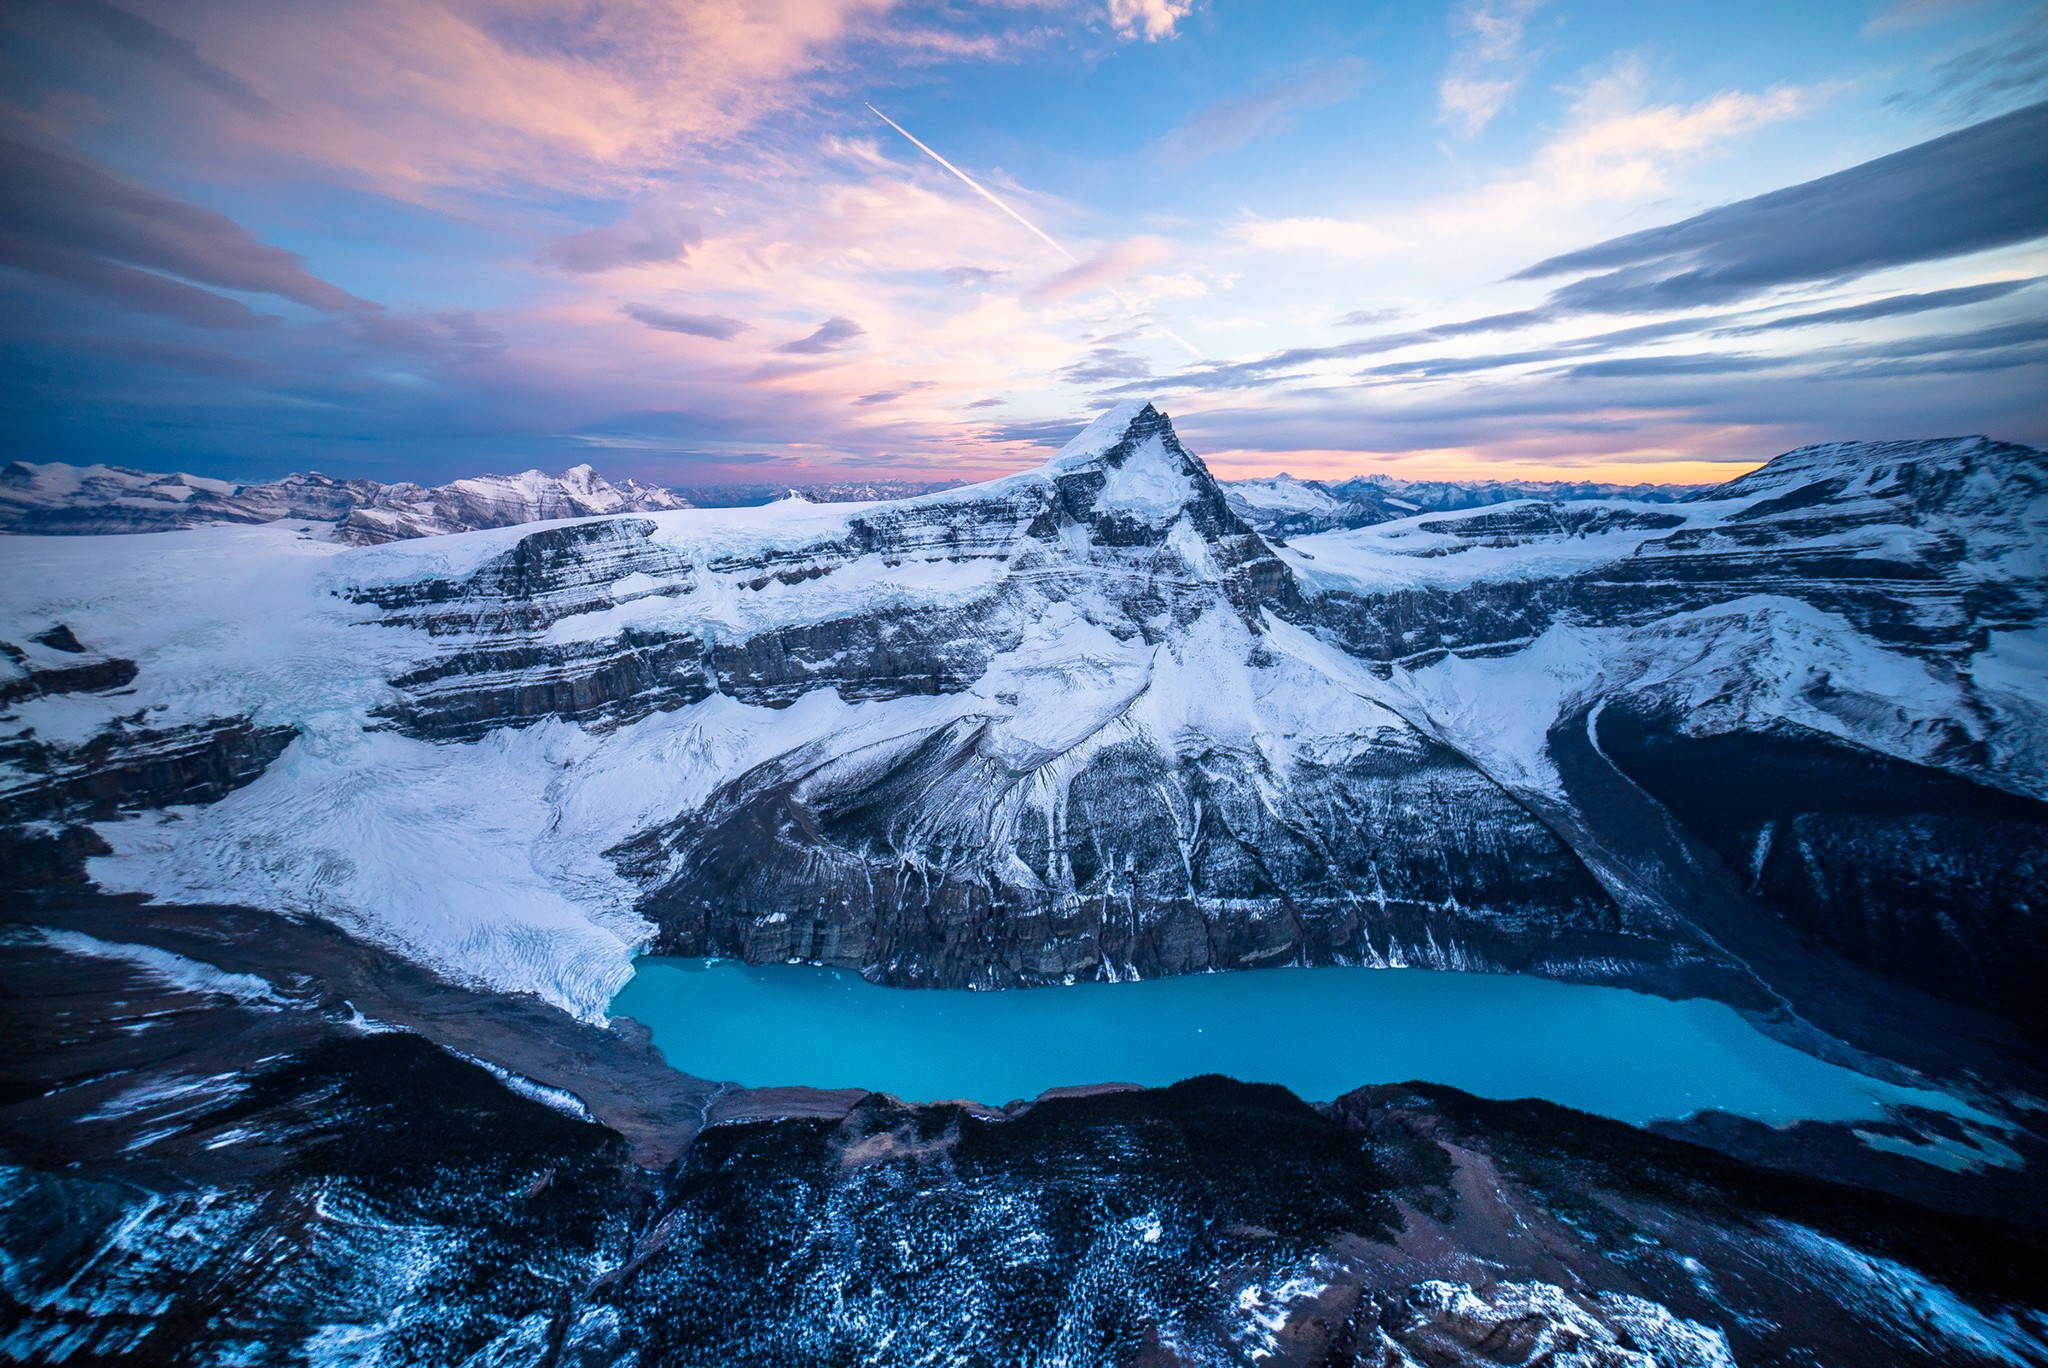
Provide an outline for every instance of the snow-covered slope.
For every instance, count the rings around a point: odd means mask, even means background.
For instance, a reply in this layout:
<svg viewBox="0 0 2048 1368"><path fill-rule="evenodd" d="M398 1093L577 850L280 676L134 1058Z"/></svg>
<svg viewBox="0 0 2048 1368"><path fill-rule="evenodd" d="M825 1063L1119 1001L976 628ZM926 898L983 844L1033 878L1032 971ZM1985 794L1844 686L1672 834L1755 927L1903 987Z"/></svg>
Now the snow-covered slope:
<svg viewBox="0 0 2048 1368"><path fill-rule="evenodd" d="M1805 452L1688 503L1523 501L1268 544L1149 404L1107 413L1038 471L900 502L662 511L348 548L277 525L203 527L152 538L13 539L0 599L0 637L13 645L0 814L17 823L90 823L111 850L89 866L103 887L328 916L448 972L597 1015L635 948L847 963L888 982L987 985L1328 961L1506 969L1775 1003L1723 922L1785 920L1850 957L2025 1017L2020 969L2038 959L2048 839L2048 693L2041 676L2043 454L1983 441Z"/></svg>
<svg viewBox="0 0 2048 1368"><path fill-rule="evenodd" d="M293 474L277 481L243 485L184 474L151 474L118 467L13 462L0 472L0 533L91 534L158 531L220 523L257 523L293 519L337 524L333 534L340 541L365 544L568 517L688 507L687 501L668 490L629 479L615 485L584 464L553 477L534 469L516 475L475 477L436 487Z"/></svg>

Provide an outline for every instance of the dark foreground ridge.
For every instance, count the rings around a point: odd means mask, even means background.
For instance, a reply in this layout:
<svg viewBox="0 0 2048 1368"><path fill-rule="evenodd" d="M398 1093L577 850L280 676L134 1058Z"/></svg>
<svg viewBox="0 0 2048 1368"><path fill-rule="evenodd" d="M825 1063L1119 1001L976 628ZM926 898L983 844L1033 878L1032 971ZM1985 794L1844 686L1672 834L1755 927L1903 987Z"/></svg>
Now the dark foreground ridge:
<svg viewBox="0 0 2048 1368"><path fill-rule="evenodd" d="M133 964L15 938L3 1025L33 1048L7 1057L0 1115L0 1356L20 1362L791 1365L923 1362L1295 1365L2041 1363L2048 1257L2041 1232L1756 1167L1685 1143L1541 1103L1497 1103L1426 1085L1367 1088L1319 1109L1278 1088L1216 1078L988 1108L845 1098L828 1116L714 1124L675 1162L643 1168L625 1140L566 1097L453 1054L408 1031L367 1029L273 1000L207 1001L237 984L167 989Z"/></svg>

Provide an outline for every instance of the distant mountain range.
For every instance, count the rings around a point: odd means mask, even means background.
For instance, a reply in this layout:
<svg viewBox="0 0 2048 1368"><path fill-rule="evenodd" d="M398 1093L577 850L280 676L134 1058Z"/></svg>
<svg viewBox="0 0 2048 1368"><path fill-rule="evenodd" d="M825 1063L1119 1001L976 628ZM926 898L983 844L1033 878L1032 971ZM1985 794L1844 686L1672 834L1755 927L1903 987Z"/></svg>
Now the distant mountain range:
<svg viewBox="0 0 2048 1368"><path fill-rule="evenodd" d="M1411 481L1377 473L1335 482L1303 480L1284 473L1270 478L1219 482L1232 509L1265 536L1283 538L1374 525L1424 513L1454 511L1526 499L1557 501L1620 499L1651 503L1674 502L1696 493L1703 487L1644 483L1513 481Z"/></svg>
<svg viewBox="0 0 2048 1368"><path fill-rule="evenodd" d="M245 484L182 473L149 473L109 465L16 462L0 471L0 533L55 535L155 532L215 523L257 523L293 519L333 524L333 540L363 545L548 520L628 512L759 506L792 496L814 503L879 502L912 498L960 487L964 481L850 480L795 485L764 483L658 486L628 478L612 482L584 463L552 476L538 470L467 478L436 487L296 473L275 481ZM1575 500L1616 498L1665 503L1694 493L1692 486L1524 481L1406 481L1377 473L1332 483L1282 476L1218 483L1233 510L1264 535L1284 538L1392 521L1419 513L1473 508L1521 499Z"/></svg>
<svg viewBox="0 0 2048 1368"><path fill-rule="evenodd" d="M670 490L629 479L613 484L586 463L554 476L538 471L467 478L437 487L295 474L270 482L242 484L186 474L154 474L106 465L82 466L12 462L0 474L0 531L46 535L155 532L218 523L256 524L293 519L334 524L334 540L363 545L561 518L686 508L692 504Z"/></svg>

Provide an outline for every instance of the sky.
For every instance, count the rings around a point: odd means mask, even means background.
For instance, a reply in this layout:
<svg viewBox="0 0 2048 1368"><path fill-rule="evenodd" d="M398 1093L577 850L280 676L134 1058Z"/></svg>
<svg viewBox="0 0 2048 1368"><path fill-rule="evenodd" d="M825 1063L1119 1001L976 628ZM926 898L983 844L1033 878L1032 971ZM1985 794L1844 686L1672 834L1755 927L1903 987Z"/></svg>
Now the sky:
<svg viewBox="0 0 2048 1368"><path fill-rule="evenodd" d="M1978 434L2048 446L2048 4L1961 0L1339 3L1212 0L702 0L8 0L0 16L0 380L10 459L112 464L258 480L297 470L419 481L573 463L666 483L973 479L1033 465L1109 403L1152 398L1220 476L1719 480L1804 442Z"/></svg>

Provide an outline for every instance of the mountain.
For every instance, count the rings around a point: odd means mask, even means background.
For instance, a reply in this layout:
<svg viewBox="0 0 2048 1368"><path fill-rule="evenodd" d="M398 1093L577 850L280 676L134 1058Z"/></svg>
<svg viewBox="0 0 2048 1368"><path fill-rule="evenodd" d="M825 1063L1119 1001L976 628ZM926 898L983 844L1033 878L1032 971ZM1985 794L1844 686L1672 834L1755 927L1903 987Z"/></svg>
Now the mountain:
<svg viewBox="0 0 2048 1368"><path fill-rule="evenodd" d="M2048 707L2041 669L2043 453L1981 439L1807 448L1688 502L1523 500L1269 543L1149 404L1112 410L1039 470L897 503L661 512L349 550L272 529L223 527L173 549L61 540L23 544L0 616L12 669L0 811L36 823L88 820L112 851L90 865L103 887L189 901L247 901L322 914L451 975L598 1015L635 949L847 964L884 983L991 986L1320 962L1514 970L1720 999L1911 1055L1926 1035L1872 983L1902 983L2042 1029L2033 980L2048 859ZM79 651L36 644L61 628Z"/></svg>
<svg viewBox="0 0 2048 1368"><path fill-rule="evenodd" d="M690 506L706 508L756 506L795 494L809 502L873 502L905 499L959 487L963 480L916 481L884 479L824 482L798 485L753 483L675 486L675 490Z"/></svg>
<svg viewBox="0 0 2048 1368"><path fill-rule="evenodd" d="M533 469L517 475L475 477L436 487L359 480L339 481L315 473L255 484L239 484L183 474L150 474L119 467L11 462L0 474L0 532L48 535L151 532L221 523L263 523L288 519L333 523L335 540L360 545L561 518L690 507L688 502L669 490L630 480L614 485L585 464L553 477Z"/></svg>
<svg viewBox="0 0 2048 1368"><path fill-rule="evenodd" d="M364 545L311 536L234 488L122 493L149 517L212 510L179 536L21 537L0 548L0 1028L23 1047L0 1054L0 1355L32 1361L589 1363L996 1361L1303 1364L2041 1364L2041 911L2048 875L2048 453L1980 438L1807 447L1689 499L1519 498L1279 538L1261 532L1150 404L1108 412L1038 470L903 500L615 513ZM995 987L1328 963L1520 972L1728 1002L1775 1035L1880 1079L1940 1087L1967 1108L1777 1127L1712 1110L1645 1131L1538 1102L1486 1101L1429 1084L1371 1087L1314 1107L1277 1088L1202 1077L1161 1089L1088 1088L995 1108L686 1078L605 1004L645 950L846 965L884 984ZM450 509L531 508L524 492Z"/></svg>
<svg viewBox="0 0 2048 1368"><path fill-rule="evenodd" d="M1570 501L1597 499L1619 499L1650 503L1673 502L1698 492L1694 487L1642 483L1630 485L1597 482L1409 481L1377 473L1336 482L1301 480L1285 473L1271 478L1223 482L1223 487L1234 511L1264 535L1283 538L1395 521L1421 513L1453 511L1521 500Z"/></svg>

